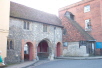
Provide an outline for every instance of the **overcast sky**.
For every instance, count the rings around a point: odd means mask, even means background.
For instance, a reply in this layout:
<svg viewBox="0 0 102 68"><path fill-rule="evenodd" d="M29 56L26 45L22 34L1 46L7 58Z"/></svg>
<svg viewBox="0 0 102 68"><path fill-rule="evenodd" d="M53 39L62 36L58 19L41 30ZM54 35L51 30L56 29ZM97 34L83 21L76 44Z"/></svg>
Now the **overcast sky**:
<svg viewBox="0 0 102 68"><path fill-rule="evenodd" d="M82 0L11 0L11 1L25 5L39 10L53 14L57 14L56 15L58 14L58 9L71 4L81 1Z"/></svg>

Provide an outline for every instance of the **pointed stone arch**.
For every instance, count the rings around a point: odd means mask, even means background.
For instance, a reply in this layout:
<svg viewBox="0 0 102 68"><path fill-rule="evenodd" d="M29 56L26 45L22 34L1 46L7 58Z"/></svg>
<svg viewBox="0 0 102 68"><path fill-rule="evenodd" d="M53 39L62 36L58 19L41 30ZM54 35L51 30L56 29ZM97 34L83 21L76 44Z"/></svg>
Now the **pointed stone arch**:
<svg viewBox="0 0 102 68"><path fill-rule="evenodd" d="M24 46L24 60L27 61L25 60L29 61L33 60L33 44L31 42L27 42Z"/></svg>
<svg viewBox="0 0 102 68"><path fill-rule="evenodd" d="M52 51L52 48L50 40L45 38L46 39L41 40L38 44L37 49L37 55L39 58L40 59L44 59L49 57Z"/></svg>
<svg viewBox="0 0 102 68"><path fill-rule="evenodd" d="M22 62L27 61L31 61L35 59L35 57L34 54L35 56L35 52L34 48L35 42L33 43L32 41L28 41L22 40L22 48L21 55L22 53L21 60ZM26 45L27 47L26 52L24 48L25 48Z"/></svg>
<svg viewBox="0 0 102 68"><path fill-rule="evenodd" d="M56 46L56 56L59 57L61 56L61 43L59 41Z"/></svg>

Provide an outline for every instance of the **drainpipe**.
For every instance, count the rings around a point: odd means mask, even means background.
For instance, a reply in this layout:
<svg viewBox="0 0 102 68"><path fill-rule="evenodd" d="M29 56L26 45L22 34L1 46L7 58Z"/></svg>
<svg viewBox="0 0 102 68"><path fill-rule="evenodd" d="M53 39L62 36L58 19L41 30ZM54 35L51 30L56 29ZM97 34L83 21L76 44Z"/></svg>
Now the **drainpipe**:
<svg viewBox="0 0 102 68"><path fill-rule="evenodd" d="M55 39L56 35L55 37L56 33L55 35L56 27L54 27L54 42L55 54L54 52L55 56L53 57L56 57L56 37Z"/></svg>

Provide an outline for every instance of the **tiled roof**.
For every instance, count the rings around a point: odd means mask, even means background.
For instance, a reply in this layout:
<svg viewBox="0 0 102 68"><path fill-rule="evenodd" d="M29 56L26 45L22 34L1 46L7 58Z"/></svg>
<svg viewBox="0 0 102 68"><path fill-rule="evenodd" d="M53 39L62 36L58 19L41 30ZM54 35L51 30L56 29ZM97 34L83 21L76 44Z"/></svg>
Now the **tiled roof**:
<svg viewBox="0 0 102 68"><path fill-rule="evenodd" d="M68 21L67 23L68 23L73 26L70 29L72 29L71 33L68 33L68 35L70 35L70 37L68 37L69 38L69 41L73 41L74 40L74 41L79 41L79 40L86 40L86 41L95 41L95 39L90 35L76 21L72 20L67 17ZM78 32L77 33L73 33L73 31L77 30ZM74 36L74 39L70 40L70 38L72 38ZM75 30L73 30L73 28L75 28ZM81 37L83 37L82 39ZM77 37L78 39L76 39ZM75 35L75 36L74 35ZM78 37L79 37L79 38ZM75 40L74 40L75 39Z"/></svg>
<svg viewBox="0 0 102 68"><path fill-rule="evenodd" d="M43 23L54 25L62 27L60 19L55 15L51 14L41 11L28 7L17 3L11 2L10 3L10 16L13 17L24 19L38 22Z"/></svg>

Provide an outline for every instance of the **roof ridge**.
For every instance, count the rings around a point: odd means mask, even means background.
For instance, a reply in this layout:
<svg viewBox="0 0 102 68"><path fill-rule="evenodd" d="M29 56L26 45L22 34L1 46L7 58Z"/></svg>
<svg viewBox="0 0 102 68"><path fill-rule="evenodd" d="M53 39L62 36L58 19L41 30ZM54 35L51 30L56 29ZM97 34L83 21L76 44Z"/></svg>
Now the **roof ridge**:
<svg viewBox="0 0 102 68"><path fill-rule="evenodd" d="M11 1L10 2L10 3L14 3L20 5L24 7L28 7L27 8L35 10L40 11L44 13L49 14L56 16L58 16L53 14L52 14L41 10L33 8L23 4L18 3Z"/></svg>
<svg viewBox="0 0 102 68"><path fill-rule="evenodd" d="M10 16L17 18L29 20L41 22L54 25L61 26L62 27L61 21L57 16L53 14L47 13L43 11L32 8L18 3L12 2L10 2Z"/></svg>

